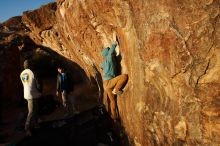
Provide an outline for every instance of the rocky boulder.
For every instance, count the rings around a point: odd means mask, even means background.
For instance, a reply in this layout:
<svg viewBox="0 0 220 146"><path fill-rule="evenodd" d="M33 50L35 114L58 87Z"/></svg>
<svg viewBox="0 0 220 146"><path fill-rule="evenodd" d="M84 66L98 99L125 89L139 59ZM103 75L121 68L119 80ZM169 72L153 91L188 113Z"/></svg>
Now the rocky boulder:
<svg viewBox="0 0 220 146"><path fill-rule="evenodd" d="M120 72L128 74L129 80L124 90L124 94L117 97L117 102L121 120L131 145L139 146L143 145L218 145L220 142L219 108L220 74L220 8L220 1L216 0L189 1L185 0L159 0L133 1L129 0L125 1L121 0L112 1L104 0L77 1L71 0L57 0L57 5L54 3L44 6L34 11L24 13L22 20L29 30L29 35L36 43L44 46L50 48L71 61L76 63L85 70L87 76L96 79L97 84L100 88L102 83L100 65L103 59L100 53L104 47L109 46L113 40L112 34L115 30L118 39L120 55L118 60L121 66Z"/></svg>

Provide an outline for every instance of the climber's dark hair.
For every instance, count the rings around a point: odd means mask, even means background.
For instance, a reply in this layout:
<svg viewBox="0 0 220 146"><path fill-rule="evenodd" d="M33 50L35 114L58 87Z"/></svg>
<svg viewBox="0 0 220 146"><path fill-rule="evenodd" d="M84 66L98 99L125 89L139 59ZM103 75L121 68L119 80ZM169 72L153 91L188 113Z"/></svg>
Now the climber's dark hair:
<svg viewBox="0 0 220 146"><path fill-rule="evenodd" d="M64 65L60 63L57 65L58 70L59 69L65 70Z"/></svg>
<svg viewBox="0 0 220 146"><path fill-rule="evenodd" d="M30 60L26 59L23 64L24 69L28 69L29 67L29 61Z"/></svg>

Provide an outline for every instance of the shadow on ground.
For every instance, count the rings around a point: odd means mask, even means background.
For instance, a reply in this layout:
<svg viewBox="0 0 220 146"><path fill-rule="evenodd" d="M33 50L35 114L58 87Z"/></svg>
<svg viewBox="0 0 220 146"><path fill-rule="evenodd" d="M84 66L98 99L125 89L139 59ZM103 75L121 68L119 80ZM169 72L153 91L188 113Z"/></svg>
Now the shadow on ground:
<svg viewBox="0 0 220 146"><path fill-rule="evenodd" d="M120 141L113 129L113 125L111 119L106 112L102 106L99 106L87 111L82 113L66 119L62 119L49 122L44 122L40 124L40 128L33 130L33 136L29 137L26 137L19 141L14 145L18 146L40 146L38 145L45 146L43 145L60 146L70 145L79 146L120 146Z"/></svg>

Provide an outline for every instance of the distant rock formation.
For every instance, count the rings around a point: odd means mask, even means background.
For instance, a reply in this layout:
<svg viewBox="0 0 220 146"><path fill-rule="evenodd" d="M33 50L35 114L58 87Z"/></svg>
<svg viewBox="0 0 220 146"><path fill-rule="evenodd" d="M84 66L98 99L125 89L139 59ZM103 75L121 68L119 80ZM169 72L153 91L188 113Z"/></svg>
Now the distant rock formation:
<svg viewBox="0 0 220 146"><path fill-rule="evenodd" d="M120 72L129 74L129 81L125 88L125 93L117 97L119 112L122 123L129 138L130 144L135 146L174 145L218 145L220 142L220 121L219 117L220 111L220 14L220 0L214 0L190 1L184 0L180 1L176 0L171 0L163 1L159 0L131 1L115 0L117 1L97 0L84 1L62 0L57 0L57 3L51 3L33 11L25 12L22 18L22 22L26 27L26 35L30 37L35 43L52 49L61 55L78 64L84 69L88 77L97 77L100 85L101 81L100 75L101 73L100 65L102 61L101 50L112 42L112 33L116 30L120 48L120 61L121 67Z"/></svg>

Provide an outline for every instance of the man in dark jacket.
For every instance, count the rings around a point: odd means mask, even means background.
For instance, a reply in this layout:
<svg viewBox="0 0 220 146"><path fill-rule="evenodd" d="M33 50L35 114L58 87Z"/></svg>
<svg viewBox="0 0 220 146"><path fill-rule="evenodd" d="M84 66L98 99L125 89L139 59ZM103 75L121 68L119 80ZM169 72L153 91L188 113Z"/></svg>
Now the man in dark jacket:
<svg viewBox="0 0 220 146"><path fill-rule="evenodd" d="M71 104L69 100L68 95L70 91L69 79L67 75L67 74L62 66L59 66L58 68L57 83L57 90L56 94L58 97L60 92L61 93L63 105L66 110L67 108L68 112L72 111L69 109L71 109L70 104Z"/></svg>

